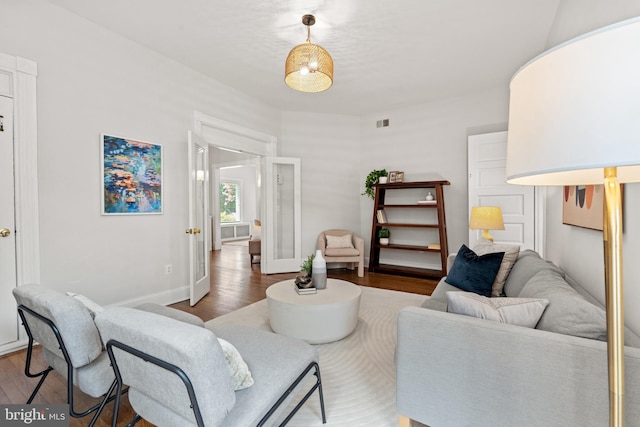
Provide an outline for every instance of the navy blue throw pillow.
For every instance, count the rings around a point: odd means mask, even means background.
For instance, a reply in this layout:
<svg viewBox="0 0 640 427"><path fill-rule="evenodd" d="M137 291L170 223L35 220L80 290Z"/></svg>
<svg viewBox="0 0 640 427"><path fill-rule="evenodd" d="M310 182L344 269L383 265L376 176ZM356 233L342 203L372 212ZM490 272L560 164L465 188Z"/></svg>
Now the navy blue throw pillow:
<svg viewBox="0 0 640 427"><path fill-rule="evenodd" d="M491 253L479 256L465 245L463 244L459 250L455 259L452 267L446 278L446 282L465 291L472 292L488 297L491 297L492 285L498 272L505 253L501 252Z"/></svg>

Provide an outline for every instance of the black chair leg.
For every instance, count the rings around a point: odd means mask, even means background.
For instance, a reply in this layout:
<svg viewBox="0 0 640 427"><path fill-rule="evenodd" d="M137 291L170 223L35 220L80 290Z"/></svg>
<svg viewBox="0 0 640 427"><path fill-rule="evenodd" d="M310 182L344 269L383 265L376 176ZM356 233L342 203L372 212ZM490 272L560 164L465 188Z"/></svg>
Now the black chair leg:
<svg viewBox="0 0 640 427"><path fill-rule="evenodd" d="M320 375L319 367L317 367L316 371L314 374L317 378L317 382L319 394L319 398L321 407L321 411L322 419L323 424L326 424L326 418L324 402L323 392L321 380Z"/></svg>
<svg viewBox="0 0 640 427"><path fill-rule="evenodd" d="M320 399L321 409L323 424L327 423L326 422L323 394L321 384L320 370L317 362L311 362L291 385L274 405L267 413L258 424L258 427L263 426L276 410L293 391L298 384L304 379L311 369L315 369L316 382L284 420L280 425L280 427L285 426L298 411L313 393L318 388Z"/></svg>
<svg viewBox="0 0 640 427"><path fill-rule="evenodd" d="M138 414L135 414L134 418L125 426L128 427L132 427L143 418Z"/></svg>
<svg viewBox="0 0 640 427"><path fill-rule="evenodd" d="M36 377L40 376L41 377L38 383L31 394L26 403L30 405L47 377L49 373L53 368L49 367L42 371L37 374L30 374L28 369L29 363L27 363L27 367L25 372L28 377Z"/></svg>
<svg viewBox="0 0 640 427"><path fill-rule="evenodd" d="M91 422L89 423L89 427L93 427L97 421L107 403L115 399L115 396L110 396L113 392L117 385L117 381L114 380L108 391L104 396L103 400L100 404L93 416Z"/></svg>
<svg viewBox="0 0 640 427"><path fill-rule="evenodd" d="M321 408L321 412L323 424L326 424L326 419L323 394L320 373L319 366L315 361L307 367L307 368L293 384L290 389L291 390L301 381L306 374L311 368L315 368L314 374L316 377L316 382L284 420L280 425L280 427L284 427L305 403L317 388L318 389Z"/></svg>

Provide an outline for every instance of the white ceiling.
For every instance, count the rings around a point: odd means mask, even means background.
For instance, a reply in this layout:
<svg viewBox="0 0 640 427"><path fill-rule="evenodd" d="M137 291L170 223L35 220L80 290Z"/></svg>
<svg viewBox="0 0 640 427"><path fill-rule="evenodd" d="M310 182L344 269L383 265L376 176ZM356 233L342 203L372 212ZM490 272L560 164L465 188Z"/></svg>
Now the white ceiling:
<svg viewBox="0 0 640 427"><path fill-rule="evenodd" d="M281 110L363 115L500 86L506 86L517 69L546 48L547 39L560 0L274 0L120 0L98 1L76 0L49 0L68 10ZM330 90L317 94L295 92L284 84L284 62L290 49L306 40L306 27L301 24L301 17L308 12L316 15L316 23L311 29L311 41L328 49L334 60L334 83Z"/></svg>

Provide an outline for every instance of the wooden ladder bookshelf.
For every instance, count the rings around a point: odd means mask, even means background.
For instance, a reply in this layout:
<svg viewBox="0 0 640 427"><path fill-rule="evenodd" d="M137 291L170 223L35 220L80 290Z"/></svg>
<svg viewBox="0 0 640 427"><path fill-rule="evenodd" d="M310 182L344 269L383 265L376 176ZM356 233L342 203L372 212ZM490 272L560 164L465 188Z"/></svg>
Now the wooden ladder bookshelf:
<svg viewBox="0 0 640 427"><path fill-rule="evenodd" d="M405 182L381 184L375 185L375 193L370 248L369 271L419 277L440 278L446 275L446 267L448 252L448 247L443 186L451 184L447 180L439 181ZM382 228L389 228L393 237L393 229L410 228L417 230L436 230L439 248L428 247L435 239L415 244L396 244L380 245L378 238L378 231ZM381 264L380 259L381 251L415 251L427 254L439 254L440 269L412 267L389 263ZM407 189L422 189L433 192L435 199L435 203L418 203L416 199L386 204L385 199L388 192ZM431 212L430 217L435 217L432 213L435 208L436 213L434 222L417 222L395 221L386 222L386 210L414 210L425 214L427 209ZM384 218L379 218L378 211L384 211Z"/></svg>

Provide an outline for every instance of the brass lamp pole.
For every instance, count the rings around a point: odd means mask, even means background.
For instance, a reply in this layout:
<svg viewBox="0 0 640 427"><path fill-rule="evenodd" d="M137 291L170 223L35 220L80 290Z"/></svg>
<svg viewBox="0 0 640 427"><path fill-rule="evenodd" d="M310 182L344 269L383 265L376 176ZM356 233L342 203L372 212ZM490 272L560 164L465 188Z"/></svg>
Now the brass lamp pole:
<svg viewBox="0 0 640 427"><path fill-rule="evenodd" d="M617 167L605 168L605 193L603 235L605 263L605 279L607 323L608 358L609 364L610 426L624 426L624 295L622 269L622 202L620 185L617 179Z"/></svg>

